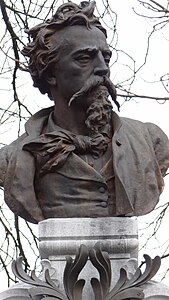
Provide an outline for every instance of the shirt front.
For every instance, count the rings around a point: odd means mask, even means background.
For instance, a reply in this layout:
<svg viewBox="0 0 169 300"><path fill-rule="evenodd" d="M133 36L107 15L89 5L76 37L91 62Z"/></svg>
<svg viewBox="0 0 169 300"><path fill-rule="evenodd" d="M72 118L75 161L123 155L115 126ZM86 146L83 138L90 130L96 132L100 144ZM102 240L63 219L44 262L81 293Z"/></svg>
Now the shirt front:
<svg viewBox="0 0 169 300"><path fill-rule="evenodd" d="M108 144L108 149L101 157L97 157L89 153L78 155L73 152L71 153L64 164L54 172L46 173L42 175L40 172L41 167L48 158L37 155L36 159L35 190L36 196L45 218L66 217L98 217L115 216L116 214L115 194L112 150L111 143L111 138ZM52 113L49 117L47 125L45 129L45 133L54 131L57 132L60 130L65 131L59 127L52 121Z"/></svg>

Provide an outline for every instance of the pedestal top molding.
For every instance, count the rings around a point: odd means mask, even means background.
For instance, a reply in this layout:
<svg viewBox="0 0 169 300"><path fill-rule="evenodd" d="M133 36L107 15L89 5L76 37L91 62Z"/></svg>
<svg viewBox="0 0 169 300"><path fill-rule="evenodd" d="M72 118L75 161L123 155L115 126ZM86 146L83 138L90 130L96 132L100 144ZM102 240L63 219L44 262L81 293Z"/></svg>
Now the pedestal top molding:
<svg viewBox="0 0 169 300"><path fill-rule="evenodd" d="M93 247L97 242L101 243L104 251L106 251L111 255L118 255L119 259L122 256L127 258L131 258L130 253L138 248L138 233L137 218L114 218L70 218L50 219L43 221L39 223L39 248L40 254L42 259L46 258L49 259L53 256L60 255L64 256L68 254L74 255L76 253L76 249L82 244L86 245L89 249Z"/></svg>
<svg viewBox="0 0 169 300"><path fill-rule="evenodd" d="M95 236L112 236L116 238L120 236L123 237L129 237L131 236L137 238L138 236L138 225L136 217L128 218L130 217L107 217L105 218L101 217L99 218L57 218L49 219L39 222L39 238L40 240L46 237L54 237L60 239L67 237L72 237L73 233L77 236L84 237L89 236L93 238Z"/></svg>

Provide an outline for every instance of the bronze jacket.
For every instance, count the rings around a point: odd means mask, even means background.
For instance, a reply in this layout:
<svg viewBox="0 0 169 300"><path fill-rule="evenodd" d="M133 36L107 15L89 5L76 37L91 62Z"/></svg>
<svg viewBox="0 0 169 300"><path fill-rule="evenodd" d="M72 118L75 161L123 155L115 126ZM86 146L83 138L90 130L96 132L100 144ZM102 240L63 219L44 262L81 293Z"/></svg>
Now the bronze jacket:
<svg viewBox="0 0 169 300"><path fill-rule="evenodd" d="M121 118L115 113L113 113L113 122L114 134L112 138L113 164L115 179L115 191L116 197L117 215L137 216L146 214L153 210L158 201L164 185L163 177L169 165L169 142L167 137L159 127L150 123L146 123L126 118ZM40 206L36 198L34 186L35 168L34 158L29 152L22 149L23 145L40 135L43 127L46 123L53 107L42 110L33 115L25 125L26 132L14 142L7 146L3 147L0 151L0 185L4 187L4 197L7 204L12 211L18 215L31 222L36 223L44 219ZM93 195L90 200L98 198L98 185L94 186L92 174L84 174L84 178L81 177L80 180L91 180ZM73 180L78 185L79 177L75 178L76 171ZM85 187L81 198L87 193ZM64 165L62 171L64 173Z"/></svg>

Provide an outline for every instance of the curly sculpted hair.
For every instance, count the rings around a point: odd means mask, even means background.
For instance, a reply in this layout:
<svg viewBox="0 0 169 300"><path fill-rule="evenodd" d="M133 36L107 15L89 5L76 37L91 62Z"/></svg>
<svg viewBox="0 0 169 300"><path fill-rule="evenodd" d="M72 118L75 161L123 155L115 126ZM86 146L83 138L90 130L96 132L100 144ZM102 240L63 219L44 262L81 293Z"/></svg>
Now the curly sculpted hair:
<svg viewBox="0 0 169 300"><path fill-rule="evenodd" d="M80 5L70 2L64 4L59 7L53 17L45 22L38 25L26 31L32 41L23 48L22 53L25 56L29 58L29 66L28 64L29 71L33 80L33 85L39 89L42 94L48 94L48 96L52 101L52 96L50 92L50 86L46 79L50 71L52 65L58 61L61 54L61 47L63 47L63 42L58 37L58 42L55 46L50 44L50 37L58 32L62 29L68 26L81 25L86 26L88 29L94 26L101 30L107 38L106 30L102 26L98 19L93 14L95 7L95 3L93 0L92 2L83 1Z"/></svg>

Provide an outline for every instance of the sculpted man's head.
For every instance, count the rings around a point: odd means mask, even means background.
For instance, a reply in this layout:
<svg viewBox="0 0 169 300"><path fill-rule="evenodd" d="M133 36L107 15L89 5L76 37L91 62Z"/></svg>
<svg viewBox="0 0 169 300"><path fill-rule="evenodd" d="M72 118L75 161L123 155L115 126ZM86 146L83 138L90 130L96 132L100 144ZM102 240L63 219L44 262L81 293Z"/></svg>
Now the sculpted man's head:
<svg viewBox="0 0 169 300"><path fill-rule="evenodd" d="M59 7L55 15L49 20L29 30L29 34L33 41L25 46L22 52L25 56L29 57L29 67L30 73L34 82L34 86L39 88L40 92L48 95L51 100L54 100L57 106L57 99L61 99L66 102L69 107L74 103L87 111L91 113L91 109L88 110L94 99L99 98L98 105L105 101L105 106L110 110L111 106L108 100L109 93L119 109L116 99L116 93L115 88L109 78L109 64L111 56L111 52L106 41L106 31L101 25L99 21L93 14L95 6L95 2L82 2L79 6L70 2ZM87 126L91 127L90 120L94 118L92 115L86 123ZM85 97L85 101L79 101Z"/></svg>

